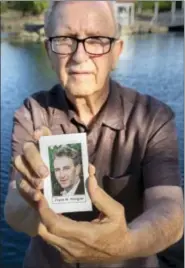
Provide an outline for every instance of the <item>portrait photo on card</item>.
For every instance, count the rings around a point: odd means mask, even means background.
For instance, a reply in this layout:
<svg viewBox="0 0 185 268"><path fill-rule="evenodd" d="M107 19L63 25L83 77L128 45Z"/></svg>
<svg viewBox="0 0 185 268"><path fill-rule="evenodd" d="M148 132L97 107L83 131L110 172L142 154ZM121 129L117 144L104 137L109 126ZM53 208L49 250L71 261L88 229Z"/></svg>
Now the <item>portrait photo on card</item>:
<svg viewBox="0 0 185 268"><path fill-rule="evenodd" d="M85 185L83 173L82 162L82 156L81 143L74 143L76 144L57 145L48 147L48 151L50 163L51 178L52 194L53 197L60 196L64 196L85 195Z"/></svg>
<svg viewBox="0 0 185 268"><path fill-rule="evenodd" d="M48 167L50 172L49 176L46 179L44 185L44 194L50 206L57 212L64 212L87 211L92 210L92 206L90 198L88 194L87 184L88 174L88 156L87 149L86 134L82 133L83 134L66 134L54 136L41 137L39 142L40 146L40 152L43 159L45 163Z"/></svg>

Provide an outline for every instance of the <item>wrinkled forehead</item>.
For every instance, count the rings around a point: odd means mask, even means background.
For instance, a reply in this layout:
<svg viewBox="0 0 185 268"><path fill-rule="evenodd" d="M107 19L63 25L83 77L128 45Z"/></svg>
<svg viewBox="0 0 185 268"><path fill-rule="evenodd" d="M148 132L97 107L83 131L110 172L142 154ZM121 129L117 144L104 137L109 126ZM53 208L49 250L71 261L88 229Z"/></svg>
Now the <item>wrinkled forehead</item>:
<svg viewBox="0 0 185 268"><path fill-rule="evenodd" d="M115 35L116 30L115 24L111 10L111 9L107 1L68 1L66 2L62 2L56 6L53 14L51 24L52 22L52 35L65 35L69 34L77 36L85 36L83 37L95 35L111 36Z"/></svg>

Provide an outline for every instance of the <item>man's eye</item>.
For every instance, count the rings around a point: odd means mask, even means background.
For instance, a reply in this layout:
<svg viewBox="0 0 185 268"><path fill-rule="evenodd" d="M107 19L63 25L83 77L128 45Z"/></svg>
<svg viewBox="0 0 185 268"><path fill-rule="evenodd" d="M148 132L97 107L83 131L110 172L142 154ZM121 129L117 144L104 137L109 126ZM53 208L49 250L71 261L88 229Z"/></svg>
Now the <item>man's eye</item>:
<svg viewBox="0 0 185 268"><path fill-rule="evenodd" d="M65 170L69 170L71 168L69 166L65 166L63 169Z"/></svg>
<svg viewBox="0 0 185 268"><path fill-rule="evenodd" d="M101 40L97 38L98 39L95 38L91 38L93 39L88 39L87 42L89 44L94 44L101 43Z"/></svg>
<svg viewBox="0 0 185 268"><path fill-rule="evenodd" d="M93 44L96 45L101 44L99 45L104 45L109 43L110 42L108 38L104 38L101 37L97 38L91 38L87 39L87 43L93 45Z"/></svg>
<svg viewBox="0 0 185 268"><path fill-rule="evenodd" d="M71 38L61 37L63 38L58 38L54 39L55 44L58 45L68 44L69 46L72 42L72 39Z"/></svg>

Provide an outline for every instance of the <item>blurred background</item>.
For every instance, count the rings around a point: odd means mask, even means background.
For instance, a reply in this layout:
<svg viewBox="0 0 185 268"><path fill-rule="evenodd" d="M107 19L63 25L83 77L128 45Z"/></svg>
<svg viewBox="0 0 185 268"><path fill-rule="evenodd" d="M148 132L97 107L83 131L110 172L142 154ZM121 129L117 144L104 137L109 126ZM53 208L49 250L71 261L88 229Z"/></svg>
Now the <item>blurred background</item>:
<svg viewBox="0 0 185 268"><path fill-rule="evenodd" d="M168 104L175 111L179 146L180 167L182 178L184 178L184 150L184 134L183 123L184 105L183 101L184 79L183 53L184 45L184 1L117 1L116 11L119 21L122 26L122 36L125 46L118 65L112 76L122 84L135 89L144 94L149 94ZM35 92L42 90L49 90L53 85L57 83L57 79L51 68L43 45L44 35L43 22L44 12L48 4L46 1L5 1L1 3L1 122L1 216L0 223L1 229L1 259L0 263L2 268L21 268L24 255L30 239L26 235L14 232L4 221L3 210L9 178L9 172L11 153L11 142L12 120L15 110L22 105L24 99ZM162 267L184 267L183 262L183 240L175 246L171 248L160 256Z"/></svg>

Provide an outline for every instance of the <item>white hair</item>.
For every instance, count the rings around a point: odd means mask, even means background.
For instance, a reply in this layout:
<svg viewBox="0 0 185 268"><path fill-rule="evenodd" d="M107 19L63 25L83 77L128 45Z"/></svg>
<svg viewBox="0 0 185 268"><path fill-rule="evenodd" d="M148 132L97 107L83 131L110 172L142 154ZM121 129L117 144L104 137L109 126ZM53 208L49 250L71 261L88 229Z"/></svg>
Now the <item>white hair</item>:
<svg viewBox="0 0 185 268"><path fill-rule="evenodd" d="M49 6L46 12L44 22L44 27L46 35L47 37L48 31L48 30L52 15L55 8L60 2L66 2L69 0L61 0L57 1L49 0ZM107 2L108 2L109 6L110 7L113 18L115 24L116 32L116 37L120 38L120 25L118 21L117 12L116 4L116 0L115 0L104 1Z"/></svg>

